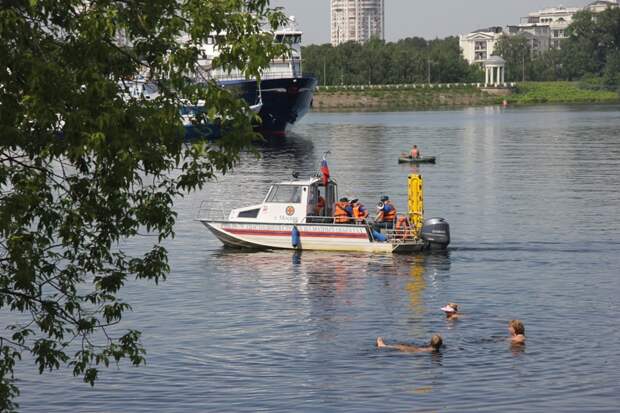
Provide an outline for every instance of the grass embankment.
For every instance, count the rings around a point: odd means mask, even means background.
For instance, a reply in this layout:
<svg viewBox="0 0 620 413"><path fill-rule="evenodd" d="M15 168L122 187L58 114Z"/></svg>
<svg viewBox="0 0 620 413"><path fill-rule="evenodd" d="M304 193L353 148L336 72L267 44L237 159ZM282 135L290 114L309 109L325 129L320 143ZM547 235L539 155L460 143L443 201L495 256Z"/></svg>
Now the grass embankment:
<svg viewBox="0 0 620 413"><path fill-rule="evenodd" d="M595 90L583 88L576 82L525 82L517 85L513 94L507 98L508 102L518 104L562 103L608 103L620 101L620 96L618 92L607 90Z"/></svg>
<svg viewBox="0 0 620 413"><path fill-rule="evenodd" d="M517 84L509 96L498 96L487 93L474 86L436 85L430 86L404 87L389 86L385 87L364 87L364 89L337 88L321 89L314 94L313 109L321 111L374 110L396 110L419 109L438 107L463 106L477 106L501 104L503 100L507 100L510 104L573 103L611 103L620 101L620 96L618 92L606 90L594 90L581 88L577 82L526 82Z"/></svg>

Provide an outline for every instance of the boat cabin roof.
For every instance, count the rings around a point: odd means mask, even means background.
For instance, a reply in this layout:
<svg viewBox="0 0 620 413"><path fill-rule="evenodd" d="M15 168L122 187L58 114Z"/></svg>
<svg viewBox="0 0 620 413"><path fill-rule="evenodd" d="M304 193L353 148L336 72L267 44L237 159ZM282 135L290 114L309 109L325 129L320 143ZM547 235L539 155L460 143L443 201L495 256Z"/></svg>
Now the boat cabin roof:
<svg viewBox="0 0 620 413"><path fill-rule="evenodd" d="M277 185L290 185L305 186L309 186L317 182L318 182L322 181L320 180L322 179L315 177L312 178L303 180L289 181L285 181L274 184Z"/></svg>

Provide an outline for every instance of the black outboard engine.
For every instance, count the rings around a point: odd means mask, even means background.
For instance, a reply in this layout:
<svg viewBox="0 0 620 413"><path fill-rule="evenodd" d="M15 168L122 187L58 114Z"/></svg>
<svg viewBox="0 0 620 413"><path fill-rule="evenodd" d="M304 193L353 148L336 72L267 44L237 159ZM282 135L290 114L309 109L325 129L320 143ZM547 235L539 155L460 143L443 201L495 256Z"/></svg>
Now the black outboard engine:
<svg viewBox="0 0 620 413"><path fill-rule="evenodd" d="M429 218L424 221L421 233L421 238L426 241L431 249L446 249L450 242L450 231L448 222L443 218Z"/></svg>

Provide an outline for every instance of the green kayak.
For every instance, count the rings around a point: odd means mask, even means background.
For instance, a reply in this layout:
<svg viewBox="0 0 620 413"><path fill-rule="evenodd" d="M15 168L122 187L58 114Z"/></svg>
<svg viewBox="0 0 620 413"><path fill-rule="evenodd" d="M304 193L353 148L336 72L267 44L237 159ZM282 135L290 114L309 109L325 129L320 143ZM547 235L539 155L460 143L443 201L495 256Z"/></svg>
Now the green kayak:
<svg viewBox="0 0 620 413"><path fill-rule="evenodd" d="M436 157L432 156L433 157L422 157L414 158L406 156L403 156L399 157L399 163L433 163L433 165L436 161Z"/></svg>

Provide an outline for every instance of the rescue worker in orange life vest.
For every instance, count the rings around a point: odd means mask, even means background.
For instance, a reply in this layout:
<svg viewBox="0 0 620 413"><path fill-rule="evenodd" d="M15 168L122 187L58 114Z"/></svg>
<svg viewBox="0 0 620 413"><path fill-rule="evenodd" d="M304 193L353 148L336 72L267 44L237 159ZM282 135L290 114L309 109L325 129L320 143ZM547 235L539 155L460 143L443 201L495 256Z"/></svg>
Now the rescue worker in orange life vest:
<svg viewBox="0 0 620 413"><path fill-rule="evenodd" d="M397 213L396 209L389 199L390 198L385 195L381 197L381 201L377 206L377 215L375 219L375 227L379 229L381 228L392 229L394 225L394 220L396 219Z"/></svg>
<svg viewBox="0 0 620 413"><path fill-rule="evenodd" d="M360 203L358 199L352 199L351 202L353 214L352 214L356 221L356 222L360 223L364 221L368 218L369 214L367 210L364 205Z"/></svg>
<svg viewBox="0 0 620 413"><path fill-rule="evenodd" d="M318 216L322 216L324 211L325 205L325 200L321 195L319 190L318 194L318 198L317 203L315 207L315 215Z"/></svg>
<svg viewBox="0 0 620 413"><path fill-rule="evenodd" d="M353 215L353 209L347 197L344 197L340 199L340 201L335 203L334 218L335 216L334 222L337 223L344 224L348 223L352 223L351 218Z"/></svg>

